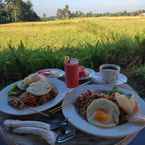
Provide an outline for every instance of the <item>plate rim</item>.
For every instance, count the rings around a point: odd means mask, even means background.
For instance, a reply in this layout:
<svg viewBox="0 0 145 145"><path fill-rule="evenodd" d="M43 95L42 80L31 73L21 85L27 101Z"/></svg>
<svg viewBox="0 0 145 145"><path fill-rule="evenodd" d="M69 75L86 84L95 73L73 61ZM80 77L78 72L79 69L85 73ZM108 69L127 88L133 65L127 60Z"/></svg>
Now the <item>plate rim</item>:
<svg viewBox="0 0 145 145"><path fill-rule="evenodd" d="M56 70L61 71L62 74L59 74L59 76L53 77L49 77L48 75L48 78L58 78L63 77L65 73L64 70L57 68L43 68L45 69L41 69L36 72L39 73L39 71L44 70Z"/></svg>

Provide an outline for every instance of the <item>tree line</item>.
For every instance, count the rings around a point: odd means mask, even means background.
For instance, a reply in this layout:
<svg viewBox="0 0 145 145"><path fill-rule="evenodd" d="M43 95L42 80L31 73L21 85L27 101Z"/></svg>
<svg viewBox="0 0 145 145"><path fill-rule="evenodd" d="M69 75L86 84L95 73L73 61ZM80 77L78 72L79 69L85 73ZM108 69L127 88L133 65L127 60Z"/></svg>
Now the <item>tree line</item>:
<svg viewBox="0 0 145 145"><path fill-rule="evenodd" d="M69 5L65 5L65 7L61 9L57 9L57 14L56 14L58 19L65 19L77 17L93 17L108 16L137 16L143 13L145 13L145 10L140 10L132 12L129 12L125 11L113 13L109 12L103 13L96 13L89 11L91 12L85 12L87 13L80 11L74 11L74 12L70 10Z"/></svg>
<svg viewBox="0 0 145 145"><path fill-rule="evenodd" d="M22 0L0 0L0 21L1 25L3 23L15 22L26 21L37 21L41 19L39 17L33 9L32 7L32 3L29 0L25 2Z"/></svg>
<svg viewBox="0 0 145 145"><path fill-rule="evenodd" d="M59 7L57 10L56 16L51 17L47 17L46 13L45 15L44 13L42 18L41 19L33 9L33 6L30 0L26 1L20 0L0 0L0 24L5 23L15 22L28 21L39 21L39 20L43 21L59 19L66 19L78 17L92 17L109 16L135 16L139 15L143 13L145 13L145 10L140 10L132 12L122 11L124 12L109 13L111 12L103 13L96 13L91 11L89 12L75 11L71 11L69 5L65 5L65 7L61 9Z"/></svg>

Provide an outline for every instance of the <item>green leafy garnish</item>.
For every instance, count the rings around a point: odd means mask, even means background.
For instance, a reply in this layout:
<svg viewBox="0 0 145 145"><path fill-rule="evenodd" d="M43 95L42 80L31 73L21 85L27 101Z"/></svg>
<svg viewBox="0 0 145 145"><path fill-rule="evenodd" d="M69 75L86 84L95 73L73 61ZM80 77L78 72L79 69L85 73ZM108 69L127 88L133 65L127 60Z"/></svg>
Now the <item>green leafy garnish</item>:
<svg viewBox="0 0 145 145"><path fill-rule="evenodd" d="M18 88L17 85L13 85L12 89L8 92L8 96L12 96L17 95Z"/></svg>
<svg viewBox="0 0 145 145"><path fill-rule="evenodd" d="M119 88L115 86L116 87L113 87L111 91L108 92L108 95L112 95L112 94L117 92L121 94L123 94L123 93Z"/></svg>

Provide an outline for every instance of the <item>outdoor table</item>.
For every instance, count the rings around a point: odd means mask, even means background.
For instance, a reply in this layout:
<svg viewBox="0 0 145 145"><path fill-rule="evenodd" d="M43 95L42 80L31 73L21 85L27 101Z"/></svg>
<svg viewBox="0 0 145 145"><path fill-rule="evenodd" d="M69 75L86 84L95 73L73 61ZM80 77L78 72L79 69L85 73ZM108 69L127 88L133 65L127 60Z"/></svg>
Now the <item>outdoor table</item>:
<svg viewBox="0 0 145 145"><path fill-rule="evenodd" d="M80 132L77 138L79 138L74 140L69 143L63 145L97 145L99 144L96 144L96 140L94 136L93 138L90 136ZM141 131L135 138L131 139L130 143L127 145L144 145L145 141L145 129ZM13 144L4 144L5 142L3 139L2 134L1 136L1 131L0 133L0 145L15 145ZM104 143L100 144L98 145L103 145L103 144ZM124 144L119 144L122 145ZM78 143L77 141L78 139Z"/></svg>
<svg viewBox="0 0 145 145"><path fill-rule="evenodd" d="M134 135L129 136L122 144L122 142L120 143L124 138L120 139L109 139L99 138L82 132L78 130L76 132L76 137L72 139L73 140L61 145L126 145L130 143L130 145L144 145L145 138L144 137L145 133L145 129L137 135L136 134ZM33 137L28 135L27 137L23 136L12 135L7 134L6 137L8 141L9 139L11 144L8 145L16 145L14 144L15 140L16 140L22 143L18 144L19 145L47 145L47 143L46 142L39 139L35 137L33 138L31 138ZM12 116L6 115L0 112L0 119L3 120L7 118L13 118ZM121 86L131 90L133 90L132 87L127 84L126 84L121 85ZM1 139L0 145L4 145ZM29 140L28 143L25 139L27 138ZM33 118L35 118L37 121L37 116L35 117L31 117ZM30 116L30 118L26 118L29 120L29 119L32 120ZM41 119L42 121L42 117L41 115ZM32 140L31 142L29 141ZM16 119L18 119L17 117Z"/></svg>
<svg viewBox="0 0 145 145"><path fill-rule="evenodd" d="M136 137L133 141L130 141L132 142L128 145L144 145L145 143L145 129L143 129Z"/></svg>

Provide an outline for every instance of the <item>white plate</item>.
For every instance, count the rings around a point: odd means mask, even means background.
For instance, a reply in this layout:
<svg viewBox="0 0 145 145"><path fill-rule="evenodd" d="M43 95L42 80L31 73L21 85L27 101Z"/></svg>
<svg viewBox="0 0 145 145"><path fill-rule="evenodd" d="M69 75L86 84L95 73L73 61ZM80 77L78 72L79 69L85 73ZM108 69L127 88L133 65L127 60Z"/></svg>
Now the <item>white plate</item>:
<svg viewBox="0 0 145 145"><path fill-rule="evenodd" d="M73 125L77 128L85 132L99 137L112 138L118 138L130 135L131 134L135 133L141 130L145 126L132 124L131 123L127 123L111 128L103 128L95 126L91 124L86 120L82 118L78 112L76 107L75 104L76 100L82 92L84 92L89 89L89 90L106 91L112 90L112 89L111 85L89 85L85 86L82 86L75 89L69 94L71 95L66 95L63 102L63 113L66 119ZM133 91L123 88L119 87L125 94L129 94L131 93L135 95L135 98L139 105L142 114L143 113L145 116L145 102Z"/></svg>
<svg viewBox="0 0 145 145"><path fill-rule="evenodd" d="M93 69L87 68L85 68L88 73L88 76L80 78L80 80L84 80L95 77L96 73Z"/></svg>
<svg viewBox="0 0 145 145"><path fill-rule="evenodd" d="M111 84L113 84L120 85L126 83L127 83L128 79L124 74L120 73L119 76L118 80L115 82ZM94 82L98 83L105 84L105 82L102 77L100 72L97 72L94 77L94 74L92 78Z"/></svg>
<svg viewBox="0 0 145 145"><path fill-rule="evenodd" d="M38 112L44 111L53 107L62 101L64 97L67 92L68 89L67 88L65 84L61 81L55 78L50 78L48 79L53 86L57 88L58 92L58 95L53 99L44 104L37 107L31 108L33 109L29 108L28 108L20 110L16 109L10 105L8 103L8 92L11 90L12 86L16 84L17 82L10 85L3 89L0 93L0 111L2 111L4 113L12 115L20 115L18 116L27 115L36 114Z"/></svg>
<svg viewBox="0 0 145 145"><path fill-rule="evenodd" d="M46 75L46 76L54 78L55 76L55 78L59 78L64 76L64 71L60 69L54 68L49 68L47 69L42 69L37 72L41 74L44 74L39 72L43 71L47 71L47 70L51 72L53 74L50 74Z"/></svg>

